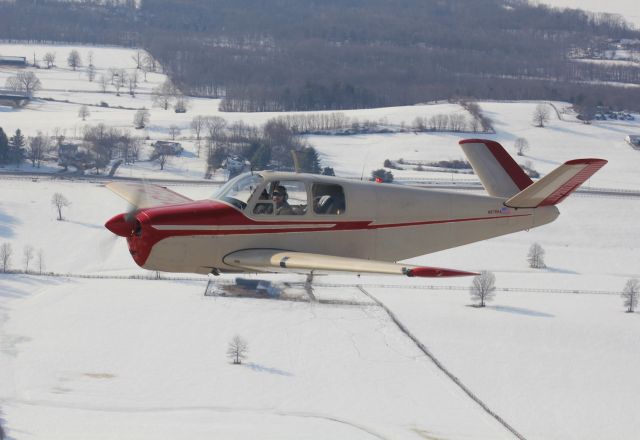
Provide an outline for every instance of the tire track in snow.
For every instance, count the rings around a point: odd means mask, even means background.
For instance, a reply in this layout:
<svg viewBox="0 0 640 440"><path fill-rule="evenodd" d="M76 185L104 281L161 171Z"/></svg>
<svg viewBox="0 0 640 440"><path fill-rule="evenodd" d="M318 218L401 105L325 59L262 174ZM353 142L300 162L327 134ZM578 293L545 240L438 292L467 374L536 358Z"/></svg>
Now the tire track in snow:
<svg viewBox="0 0 640 440"><path fill-rule="evenodd" d="M402 323L388 307L360 285L356 287L379 306L385 310L391 319L398 327L402 332L406 334L427 357L447 376L469 397L475 402L488 414L520 440L525 440L527 439L510 425L501 417L492 410L477 396L467 387L463 384L461 380L447 369L435 355L419 340Z"/></svg>

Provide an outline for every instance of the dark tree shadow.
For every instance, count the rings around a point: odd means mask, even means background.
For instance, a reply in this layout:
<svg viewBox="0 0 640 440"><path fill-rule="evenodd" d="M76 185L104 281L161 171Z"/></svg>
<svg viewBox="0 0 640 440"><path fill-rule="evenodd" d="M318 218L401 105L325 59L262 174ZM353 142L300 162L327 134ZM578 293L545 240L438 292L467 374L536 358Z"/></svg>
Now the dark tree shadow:
<svg viewBox="0 0 640 440"><path fill-rule="evenodd" d="M289 372L275 368L268 367L264 366L254 363L250 362L251 363L242 364L254 371L258 372L271 374L283 376L293 376L293 374Z"/></svg>
<svg viewBox="0 0 640 440"><path fill-rule="evenodd" d="M570 274L577 275L581 273L572 270L550 267L546 267L544 270L551 273Z"/></svg>
<svg viewBox="0 0 640 440"><path fill-rule="evenodd" d="M496 311L517 314L535 317L539 317L552 318L555 316L554 315L546 313L528 309L516 307L502 306L486 306L487 309L495 310Z"/></svg>
<svg viewBox="0 0 640 440"><path fill-rule="evenodd" d="M4 212L0 211L0 237L6 238L10 238L14 236L13 227L20 223L17 218L10 215Z"/></svg>
<svg viewBox="0 0 640 440"><path fill-rule="evenodd" d="M89 223L76 221L72 220L68 220L64 219L65 222L68 223L74 224L85 227L95 229L104 229L103 225L98 225Z"/></svg>
<svg viewBox="0 0 640 440"><path fill-rule="evenodd" d="M196 157L195 153L194 153L190 151L185 150L183 151L182 151L178 157L190 158L194 158Z"/></svg>

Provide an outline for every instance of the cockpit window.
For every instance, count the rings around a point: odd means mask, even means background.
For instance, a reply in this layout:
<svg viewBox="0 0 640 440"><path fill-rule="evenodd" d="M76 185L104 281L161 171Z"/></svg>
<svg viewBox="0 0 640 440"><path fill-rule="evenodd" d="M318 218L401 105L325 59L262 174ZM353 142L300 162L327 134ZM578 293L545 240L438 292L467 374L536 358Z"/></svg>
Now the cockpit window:
<svg viewBox="0 0 640 440"><path fill-rule="evenodd" d="M244 210L248 201L253 193L263 182L263 178L257 174L245 173L236 177L225 184L214 197L214 199L221 200L231 204L239 209Z"/></svg>
<svg viewBox="0 0 640 440"><path fill-rule="evenodd" d="M301 181L289 180L273 181L266 186L260 195L254 207L253 213L259 215L306 215L308 203L307 200L307 193L305 184Z"/></svg>

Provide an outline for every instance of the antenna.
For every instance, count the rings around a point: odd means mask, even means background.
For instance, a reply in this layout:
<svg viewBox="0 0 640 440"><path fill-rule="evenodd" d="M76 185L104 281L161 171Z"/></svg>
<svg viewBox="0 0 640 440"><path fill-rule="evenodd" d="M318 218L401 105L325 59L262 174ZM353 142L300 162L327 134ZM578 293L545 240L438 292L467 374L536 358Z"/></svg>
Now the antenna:
<svg viewBox="0 0 640 440"><path fill-rule="evenodd" d="M367 161L370 151L370 145L368 144L366 152L363 163L361 175L361 179L359 180L363 181L364 179L364 174Z"/></svg>

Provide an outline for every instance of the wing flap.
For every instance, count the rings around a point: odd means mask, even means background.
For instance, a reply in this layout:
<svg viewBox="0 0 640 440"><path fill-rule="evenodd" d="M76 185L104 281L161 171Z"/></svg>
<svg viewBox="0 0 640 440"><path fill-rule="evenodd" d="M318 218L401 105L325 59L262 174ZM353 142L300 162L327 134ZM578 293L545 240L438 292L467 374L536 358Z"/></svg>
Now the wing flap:
<svg viewBox="0 0 640 440"><path fill-rule="evenodd" d="M126 200L132 205L139 209L172 204L177 204L190 202L193 200L166 188L154 184L122 182L111 182L105 186L114 193Z"/></svg>
<svg viewBox="0 0 640 440"><path fill-rule="evenodd" d="M223 260L225 264L247 270L251 270L259 272L281 272L286 271L307 273L311 271L318 272L338 272L371 273L408 276L409 277L447 277L477 275L476 273L441 268L407 265L381 261L342 257L328 255L267 249L247 249L229 254Z"/></svg>

